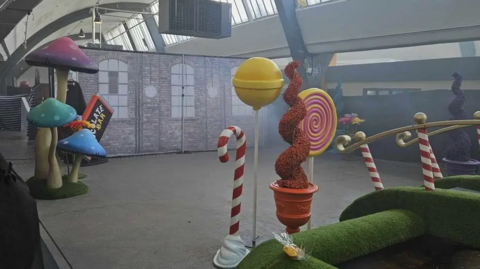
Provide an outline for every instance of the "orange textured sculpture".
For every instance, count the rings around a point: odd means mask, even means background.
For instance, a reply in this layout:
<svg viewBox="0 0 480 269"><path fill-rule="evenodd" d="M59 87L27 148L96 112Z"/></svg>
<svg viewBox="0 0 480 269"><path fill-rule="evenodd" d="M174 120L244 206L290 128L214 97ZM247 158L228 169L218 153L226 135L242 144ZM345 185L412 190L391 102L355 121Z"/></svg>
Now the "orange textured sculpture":
<svg viewBox="0 0 480 269"><path fill-rule="evenodd" d="M298 127L299 123L303 120L307 112L303 100L298 96L302 83L302 79L296 70L300 65L300 61L295 61L288 64L285 70L286 76L290 79L290 83L283 95L283 100L291 107L283 116L279 124L279 133L285 142L289 143L291 146L279 155L275 164L275 171L282 178L276 182L281 187L295 189L304 189L309 188L308 179L301 165L306 160L309 155L310 147L310 141L304 132Z"/></svg>

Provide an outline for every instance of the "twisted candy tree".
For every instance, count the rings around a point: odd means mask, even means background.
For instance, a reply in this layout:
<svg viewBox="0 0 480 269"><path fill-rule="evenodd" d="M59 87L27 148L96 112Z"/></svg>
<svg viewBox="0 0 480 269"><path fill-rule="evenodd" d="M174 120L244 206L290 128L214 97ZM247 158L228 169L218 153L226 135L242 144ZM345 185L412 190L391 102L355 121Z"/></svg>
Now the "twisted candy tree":
<svg viewBox="0 0 480 269"><path fill-rule="evenodd" d="M304 132L298 127L299 123L303 120L307 112L303 101L298 95L302 85L302 79L296 70L300 65L300 61L295 61L288 64L285 70L286 75L291 81L283 95L283 100L291 107L283 116L279 124L279 133L285 142L292 146L280 154L275 163L275 171L282 178L276 182L281 187L295 189L305 189L309 187L308 179L301 165L308 158L310 149L310 141Z"/></svg>
<svg viewBox="0 0 480 269"><path fill-rule="evenodd" d="M470 157L470 152L471 142L470 138L466 132L462 129L458 129L453 131L449 132L449 137L455 142L446 149L445 154L446 159L454 161L469 161ZM462 77L457 73L453 74L454 79L451 90L456 95L448 107L449 111L452 115L451 120L464 120L468 118L463 108L464 103L466 98L462 90L461 91Z"/></svg>

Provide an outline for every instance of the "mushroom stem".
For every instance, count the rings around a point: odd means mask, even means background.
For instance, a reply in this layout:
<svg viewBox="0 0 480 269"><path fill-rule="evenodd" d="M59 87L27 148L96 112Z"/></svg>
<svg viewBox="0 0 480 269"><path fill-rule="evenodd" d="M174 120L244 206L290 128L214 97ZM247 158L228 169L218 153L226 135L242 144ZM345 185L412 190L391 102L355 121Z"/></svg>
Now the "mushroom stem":
<svg viewBox="0 0 480 269"><path fill-rule="evenodd" d="M75 154L74 157L75 160L68 178L70 182L75 183L79 182L78 181L79 170L81 165L81 162L83 158L83 155L81 154Z"/></svg>
<svg viewBox="0 0 480 269"><path fill-rule="evenodd" d="M69 69L64 69L58 68L56 69L57 87L57 97L56 99L64 103L66 103L67 91L67 81L69 73Z"/></svg>
<svg viewBox="0 0 480 269"><path fill-rule="evenodd" d="M36 135L35 142L35 169L34 178L39 179L45 179L48 177L49 169L48 157L51 140L51 131L47 128L39 128Z"/></svg>
<svg viewBox="0 0 480 269"><path fill-rule="evenodd" d="M56 127L52 127L51 129L50 127L52 138L48 156L49 167L50 167L47 179L47 187L49 188L56 189L62 187L63 183L62 181L62 177L58 161L57 162L56 154L55 154L58 141L58 136L57 129Z"/></svg>

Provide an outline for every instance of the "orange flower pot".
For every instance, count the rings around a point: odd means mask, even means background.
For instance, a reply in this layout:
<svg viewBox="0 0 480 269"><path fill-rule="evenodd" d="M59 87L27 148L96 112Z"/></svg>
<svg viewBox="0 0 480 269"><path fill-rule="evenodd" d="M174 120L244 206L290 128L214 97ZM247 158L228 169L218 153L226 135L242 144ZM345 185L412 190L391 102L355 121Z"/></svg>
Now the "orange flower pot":
<svg viewBox="0 0 480 269"><path fill-rule="evenodd" d="M286 232L290 234L296 233L300 231L300 227L304 225L309 221L311 214L311 205L314 193L319 189L317 185L309 183L309 188L305 189L291 189L278 186L277 182L270 183L270 187L274 192L274 197L276 205L276 214L279 221L286 226Z"/></svg>

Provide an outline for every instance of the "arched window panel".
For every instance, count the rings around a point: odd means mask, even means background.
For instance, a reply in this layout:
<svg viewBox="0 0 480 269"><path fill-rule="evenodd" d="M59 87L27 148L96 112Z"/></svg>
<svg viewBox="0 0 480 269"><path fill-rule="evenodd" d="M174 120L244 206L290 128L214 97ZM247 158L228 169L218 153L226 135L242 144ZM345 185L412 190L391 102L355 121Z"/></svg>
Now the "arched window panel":
<svg viewBox="0 0 480 269"><path fill-rule="evenodd" d="M98 82L99 80L99 92L114 110L113 118L122 119L128 118L128 67L126 63L117 59L108 59L99 63Z"/></svg>
<svg viewBox="0 0 480 269"><path fill-rule="evenodd" d="M232 105L232 115L235 116L248 116L253 115L254 112L252 108L241 101L237 95L235 91L235 89L232 83L231 87ZM239 67L235 67L231 69L231 76L232 80L238 68Z"/></svg>
<svg viewBox="0 0 480 269"><path fill-rule="evenodd" d="M195 94L194 89L195 85L194 76L194 70L192 66L185 64L176 64L171 67L171 118L182 118L182 105L183 107L183 117L188 118L195 117ZM182 94L184 94L183 103L182 102Z"/></svg>

